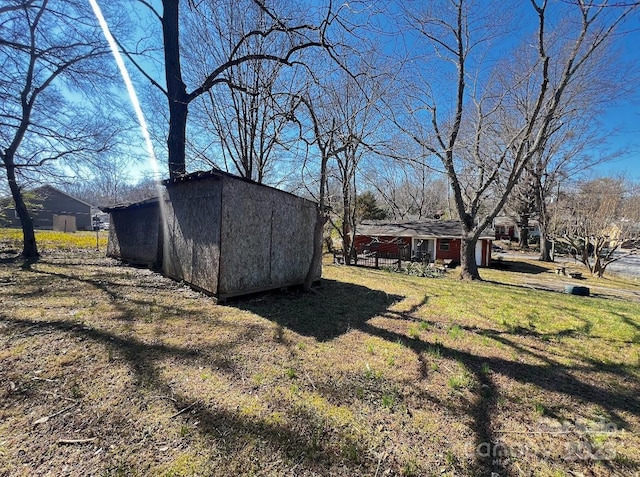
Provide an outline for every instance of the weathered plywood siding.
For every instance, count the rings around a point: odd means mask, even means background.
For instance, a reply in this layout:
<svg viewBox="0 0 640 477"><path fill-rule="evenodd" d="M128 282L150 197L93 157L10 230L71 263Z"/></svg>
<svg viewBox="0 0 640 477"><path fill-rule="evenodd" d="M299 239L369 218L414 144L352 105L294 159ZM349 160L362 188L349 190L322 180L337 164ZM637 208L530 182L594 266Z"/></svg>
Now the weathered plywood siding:
<svg viewBox="0 0 640 477"><path fill-rule="evenodd" d="M313 237L316 220L316 207L314 203L288 194L282 193L285 198L283 202L274 201L274 210L272 214L272 240L275 244L272 248L271 257L272 261L271 272L271 279L273 283L291 283L296 284L303 283L311 263L313 250ZM316 278L320 280L321 272L321 262L319 267L315 272Z"/></svg>
<svg viewBox="0 0 640 477"><path fill-rule="evenodd" d="M168 196L166 215L167 239L164 246L163 269L165 274L175 279L181 280L212 294L218 294L218 278L220 255L220 229L222 180L218 177L211 177L206 179L174 184L167 188Z"/></svg>
<svg viewBox="0 0 640 477"><path fill-rule="evenodd" d="M313 230L316 218L314 203L281 191L226 176L224 180L222 207L222 223L219 295L231 295L303 283L312 258Z"/></svg>
<svg viewBox="0 0 640 477"><path fill-rule="evenodd" d="M161 263L161 251L162 235L160 226L159 203L153 203L142 206L110 210L110 220L109 237L107 249L107 256L120 259L127 262L154 267Z"/></svg>

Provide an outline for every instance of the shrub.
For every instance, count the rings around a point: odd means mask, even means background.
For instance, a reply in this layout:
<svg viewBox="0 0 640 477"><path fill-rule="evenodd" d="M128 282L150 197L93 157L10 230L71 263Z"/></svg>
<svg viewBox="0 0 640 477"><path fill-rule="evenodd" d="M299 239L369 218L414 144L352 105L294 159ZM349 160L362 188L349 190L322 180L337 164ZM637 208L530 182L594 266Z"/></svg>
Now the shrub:
<svg viewBox="0 0 640 477"><path fill-rule="evenodd" d="M412 276L432 278L438 278L443 276L444 272L439 269L430 267L427 265L417 262L407 262L402 268L398 268L394 266L388 266L380 268L385 271L397 273L401 273L406 274Z"/></svg>

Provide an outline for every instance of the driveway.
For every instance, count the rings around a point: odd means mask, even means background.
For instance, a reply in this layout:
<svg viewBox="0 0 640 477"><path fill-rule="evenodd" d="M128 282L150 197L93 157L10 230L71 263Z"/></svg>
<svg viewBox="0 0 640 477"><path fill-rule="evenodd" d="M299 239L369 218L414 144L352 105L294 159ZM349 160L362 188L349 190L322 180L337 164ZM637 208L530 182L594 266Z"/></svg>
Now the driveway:
<svg viewBox="0 0 640 477"><path fill-rule="evenodd" d="M631 276L636 278L640 278L640 255L634 255L630 256L626 256L615 262L613 262L607 267L607 271L611 271L618 274ZM625 251L619 254L624 255Z"/></svg>
<svg viewBox="0 0 640 477"><path fill-rule="evenodd" d="M612 272L616 274L628 276L636 278L640 278L640 254L625 256L607 266L606 273ZM523 259L536 260L540 256L536 253L525 253L505 250L504 252L492 252L492 258L501 257L512 260ZM556 263L562 263L575 268L580 271L584 268L583 264L569 256L556 256ZM618 256L625 255L629 252L624 249L622 252L618 252Z"/></svg>

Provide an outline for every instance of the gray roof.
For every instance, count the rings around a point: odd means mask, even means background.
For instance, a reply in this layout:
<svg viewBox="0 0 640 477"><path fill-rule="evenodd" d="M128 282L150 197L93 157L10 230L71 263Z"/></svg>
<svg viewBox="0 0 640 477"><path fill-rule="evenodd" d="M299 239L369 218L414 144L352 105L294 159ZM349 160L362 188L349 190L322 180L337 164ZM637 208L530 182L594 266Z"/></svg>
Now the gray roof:
<svg viewBox="0 0 640 477"><path fill-rule="evenodd" d="M460 221L454 220L442 221L444 220L424 220L420 221L397 222L381 221L364 221L356 227L356 235L375 236L416 237L429 238L460 238L462 235L462 225ZM480 239L493 239L496 233L490 228L486 228L482 233Z"/></svg>
<svg viewBox="0 0 640 477"><path fill-rule="evenodd" d="M67 193L50 185L47 184L40 187L34 189L29 192L37 194L41 192L47 193L47 191L53 191L58 194L66 197L67 198L82 204L91 208L96 208L92 205Z"/></svg>

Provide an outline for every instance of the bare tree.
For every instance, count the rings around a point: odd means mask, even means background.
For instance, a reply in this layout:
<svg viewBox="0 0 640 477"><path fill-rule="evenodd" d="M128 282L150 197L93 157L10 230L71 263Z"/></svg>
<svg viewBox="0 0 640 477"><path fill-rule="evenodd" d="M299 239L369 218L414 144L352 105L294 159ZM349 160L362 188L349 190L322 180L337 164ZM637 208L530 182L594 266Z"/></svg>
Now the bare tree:
<svg viewBox="0 0 640 477"><path fill-rule="evenodd" d="M439 218L448 215L448 184L441 175L418 161L403 161L386 158L369 163L364 173L366 182L375 189L381 198L381 205L389 214L389 218L396 220L419 220Z"/></svg>
<svg viewBox="0 0 640 477"><path fill-rule="evenodd" d="M112 206L116 204L132 201L139 196L141 200L158 195L157 189L153 180L149 178L142 179L136 183L131 176L131 170L132 164L125 155L116 158L105 157L100 167L88 167L78 170L74 176L66 178L60 182L60 188L69 194L95 206Z"/></svg>
<svg viewBox="0 0 640 477"><path fill-rule="evenodd" d="M316 178L317 192L309 189L311 196L317 201L317 212L314 232L312 260L304 284L304 290L310 291L316 276L316 272L321 266L324 229L329 217L329 211L327 207L327 192L329 161L336 153L336 138L337 132L335 122L327 123L319 116L320 107L317 103L318 99L317 92L309 83L307 90L296 95L292 96L290 120L298 126L299 137L306 146L307 151L304 169L310 168L315 170L311 175ZM317 150L320 163L315 165L310 164L313 149ZM304 181L309 188L309 181Z"/></svg>
<svg viewBox="0 0 640 477"><path fill-rule="evenodd" d="M101 118L90 101L100 96L100 81L110 76L110 69L102 61L108 53L88 4L82 1L68 0L56 2L45 0L8 0L0 9L0 85L0 158L23 231L23 256L33 258L39 256L31 218L23 197L23 182L45 174L63 173L59 168L70 161L84 160L103 150L112 140L114 121Z"/></svg>
<svg viewBox="0 0 640 477"><path fill-rule="evenodd" d="M232 26L250 26L223 20L229 28L219 30L217 34L228 35L215 40L227 44L223 50L228 53L219 59L204 73L183 68L185 57L184 43L181 39L184 23L180 22L181 15L188 15L193 22L199 22L201 29L195 28L190 29L191 36L199 31L210 33L203 25L214 17L225 13L215 0L206 0L199 2L181 2L177 0L162 0L162 11L157 10L148 2L140 0L139 4L144 5L160 23L162 29L164 84L147 71L136 56L134 48L123 48L126 55L138 68L141 73L166 97L168 104L168 127L167 146L169 174L172 178L186 174L186 152L189 109L196 99L209 92L218 85L242 89L243 85L235 85L231 73L233 68L249 62L272 62L287 66L299 63L302 52L310 48L330 49L327 32L336 16L331 7L331 3L325 8L318 10L312 22L291 22L268 2L260 0L247 0L239 5L236 1L230 10L239 14L260 11L264 22L254 29L251 25L247 30L233 31ZM277 46L272 51L255 51L250 47L259 39L269 39L262 44ZM212 40L206 38L189 41ZM307 18L312 17L307 10Z"/></svg>
<svg viewBox="0 0 640 477"><path fill-rule="evenodd" d="M528 185L535 201L529 216L537 219L540 233L540 261L553 261L552 249L554 237L552 221L552 213L549 209L550 201L557 201L560 196L560 189L566 184L584 175L591 167L615 158L621 151L601 151L605 143L604 136L606 129L598 127L598 123L591 119L581 118L576 121L566 121L566 127L561 128L549 139L544 148L535 155L527 169ZM589 112L585 107L584 112ZM588 123L590 127L584 127Z"/></svg>
<svg viewBox="0 0 640 477"><path fill-rule="evenodd" d="M315 113L324 125L332 125L331 132L335 143L333 153L336 161L330 171L330 177L339 190L341 216L338 223L332 223L341 238L344 263L349 264L355 256L354 239L356 233L358 185L357 175L363 162L374 148L375 135L378 131L381 119L376 107L379 91L373 76L369 74L360 74L357 79L347 74L332 75L322 87L322 94L316 102Z"/></svg>
<svg viewBox="0 0 640 477"><path fill-rule="evenodd" d="M526 249L529 224L529 219L537 219L540 230L540 261L552 261L551 251L552 239L550 229L550 217L546 206L557 194L562 182L576 179L585 174L591 167L616 158L624 151L611 148L606 139L616 133L615 129L605 127L598 118L604 114L604 107L619 101L630 89L634 89L637 83L626 75L628 68L612 68L610 59L596 57L601 55L612 56L615 52L609 48L596 53L594 60L584 65L580 74L566 91L564 100L557 109L550 124L548 136L525 168L520 181L516 185L505 207L520 229L520 246ZM535 93L525 86L514 94L519 98L517 103L525 114ZM531 62L523 54L520 63ZM497 187L503 187L500 180Z"/></svg>
<svg viewBox="0 0 640 477"><path fill-rule="evenodd" d="M559 210L558 233L562 235L561 240L569 245L571 254L588 268L590 273L602 278L608 265L622 258L637 253L640 249L640 190L637 184L628 184L624 180L605 177L580 183L573 193L566 194ZM626 252L620 252L623 245L628 245Z"/></svg>
<svg viewBox="0 0 640 477"><path fill-rule="evenodd" d="M195 154L214 167L223 167L228 171L261 183L269 180L274 181L277 167L281 166L283 156L291 145L291 141L284 132L289 120L284 112L296 70L299 66L286 66L280 62L254 59L229 67L226 73L229 82L225 87L212 89L200 97L201 105L193 111L197 118L192 129L199 131L189 143ZM204 78L213 67L229 58L244 32L265 29L271 21L266 11L252 1L240 11L236 1L218 2L218 15L211 16L206 23L192 15L187 23L185 58L188 67L199 72L199 77ZM256 36L241 44L238 54L242 56L275 54L284 58L290 46L284 37ZM222 166L220 156L224 162Z"/></svg>
<svg viewBox="0 0 640 477"><path fill-rule="evenodd" d="M329 176L332 168L330 161L334 162L334 171L344 171L349 182L347 186L349 195L351 194L349 187L365 144L364 140L368 131L369 121L364 120L367 101L363 103L357 95L348 99L341 88L358 86L354 81L357 76L348 72L345 66L332 60L321 65L322 59L316 58L317 68L307 76L308 80L301 91L289 95L290 102L287 117L297 127L297 136L304 146L306 153L301 169L301 178L309 194L317 203L317 218L314 233L314 245L313 258L305 284L305 289L310 289L317 272L321 265L324 230L329 219L330 211L328 205ZM338 173L338 181L334 176L334 182L339 184L340 195L345 193ZM354 104L340 104L340 100L348 102L352 99ZM323 77L313 74L322 71ZM358 120L364 121L362 126Z"/></svg>
<svg viewBox="0 0 640 477"><path fill-rule="evenodd" d="M453 0L449 2L432 2L404 8L404 16L411 34L430 49L429 65L443 64L437 71L441 78L425 78L425 82L413 81L417 88L407 97L408 108L404 118L397 118L398 125L442 163L448 176L457 215L462 222L461 279L480 279L475 259L475 246L480 235L502 209L510 193L531 161L543 148L554 131L555 119L569 99L575 98L573 85L589 78L592 63L606 60L604 52L618 28L638 5L615 7L602 3L531 1L527 11L516 11L517 15L527 15L536 21L536 31L532 37L518 29L506 14L501 2L476 4L466 0ZM499 195L495 196L495 186L506 171ZM516 45L505 60L506 45ZM552 22L562 17L564 27ZM501 43L502 52L496 50ZM431 124L425 131L424 124Z"/></svg>

